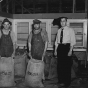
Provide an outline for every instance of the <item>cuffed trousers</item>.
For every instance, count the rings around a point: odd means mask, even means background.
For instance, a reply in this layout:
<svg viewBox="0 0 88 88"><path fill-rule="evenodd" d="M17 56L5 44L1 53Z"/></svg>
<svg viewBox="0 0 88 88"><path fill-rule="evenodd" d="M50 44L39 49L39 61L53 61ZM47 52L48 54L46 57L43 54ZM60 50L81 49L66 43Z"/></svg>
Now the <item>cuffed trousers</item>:
<svg viewBox="0 0 88 88"><path fill-rule="evenodd" d="M64 44L66 45L62 44L59 44L57 50L57 57L58 61L57 59L58 62L57 67L58 77L59 83L64 83L66 86L70 85L71 81L71 58L72 57L68 56L68 53L70 49L70 44Z"/></svg>

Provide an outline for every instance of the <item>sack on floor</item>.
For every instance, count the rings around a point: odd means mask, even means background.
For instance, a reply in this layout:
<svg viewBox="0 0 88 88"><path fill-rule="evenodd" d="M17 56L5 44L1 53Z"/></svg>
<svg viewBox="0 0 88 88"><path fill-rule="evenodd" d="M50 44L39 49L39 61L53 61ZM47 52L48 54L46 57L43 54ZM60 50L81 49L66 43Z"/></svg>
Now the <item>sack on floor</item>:
<svg viewBox="0 0 88 88"><path fill-rule="evenodd" d="M46 53L46 54L44 58L45 67L44 68L45 79L48 79L50 66L51 61L51 57L53 56L49 55L49 53Z"/></svg>
<svg viewBox="0 0 88 88"><path fill-rule="evenodd" d="M21 55L15 56L15 60L14 58L15 64L15 69L14 67L15 74L16 76L20 76L24 77L26 72L26 61L25 63L26 54Z"/></svg>
<svg viewBox="0 0 88 88"><path fill-rule="evenodd" d="M71 73L71 79L76 78L76 76L78 69L78 59L76 55L74 53L72 56L72 60Z"/></svg>
<svg viewBox="0 0 88 88"><path fill-rule="evenodd" d="M57 59L53 57L52 56L51 60L49 73L48 79L58 78L57 77Z"/></svg>
<svg viewBox="0 0 88 88"><path fill-rule="evenodd" d="M76 76L75 72L73 68L71 68L71 79L75 78Z"/></svg>
<svg viewBox="0 0 88 88"><path fill-rule="evenodd" d="M6 58L7 57L1 57L0 60L0 87L9 87L14 86L14 59L10 57Z"/></svg>
<svg viewBox="0 0 88 88"><path fill-rule="evenodd" d="M44 62L42 61L37 60L33 59L30 59L28 63L26 74L25 78L25 82L27 86L34 87L43 87L42 80L44 72Z"/></svg>

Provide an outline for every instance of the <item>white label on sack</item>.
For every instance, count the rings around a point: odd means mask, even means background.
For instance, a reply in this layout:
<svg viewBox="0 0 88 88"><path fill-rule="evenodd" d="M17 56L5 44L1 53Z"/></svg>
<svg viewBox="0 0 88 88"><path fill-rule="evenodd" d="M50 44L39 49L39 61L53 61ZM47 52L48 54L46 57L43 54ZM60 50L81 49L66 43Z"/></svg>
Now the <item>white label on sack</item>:
<svg viewBox="0 0 88 88"><path fill-rule="evenodd" d="M33 73L28 71L27 74L33 76L38 76L38 73Z"/></svg>
<svg viewBox="0 0 88 88"><path fill-rule="evenodd" d="M1 73L0 71L0 75L11 75L12 73L13 72L8 72L2 71Z"/></svg>

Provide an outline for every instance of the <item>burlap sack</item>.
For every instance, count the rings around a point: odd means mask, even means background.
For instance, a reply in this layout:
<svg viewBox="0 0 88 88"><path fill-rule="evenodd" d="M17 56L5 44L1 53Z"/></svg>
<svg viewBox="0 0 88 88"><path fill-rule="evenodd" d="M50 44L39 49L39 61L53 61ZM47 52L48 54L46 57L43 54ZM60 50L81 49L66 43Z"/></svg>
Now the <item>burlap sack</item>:
<svg viewBox="0 0 88 88"><path fill-rule="evenodd" d="M5 58L7 57L1 57L0 60L0 87L9 87L14 86L14 59L11 57Z"/></svg>
<svg viewBox="0 0 88 88"><path fill-rule="evenodd" d="M30 59L28 63L26 74L25 78L25 82L27 86L36 87L43 87L42 80L44 72L44 62L42 61L37 60L33 59Z"/></svg>
<svg viewBox="0 0 88 88"><path fill-rule="evenodd" d="M15 75L17 76L21 76L24 77L26 73L26 64L25 57L26 59L26 54L22 54L24 55L19 55L15 56L15 60L14 58L15 64L15 69L14 67L15 71Z"/></svg>

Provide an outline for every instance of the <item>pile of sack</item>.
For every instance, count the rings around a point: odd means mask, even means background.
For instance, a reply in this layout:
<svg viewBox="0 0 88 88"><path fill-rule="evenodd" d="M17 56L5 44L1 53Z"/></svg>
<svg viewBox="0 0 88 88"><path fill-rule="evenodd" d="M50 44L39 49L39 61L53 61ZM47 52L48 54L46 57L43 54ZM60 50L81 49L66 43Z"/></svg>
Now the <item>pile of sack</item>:
<svg viewBox="0 0 88 88"><path fill-rule="evenodd" d="M25 47L22 49L21 50L19 46L16 50L14 61L14 72L15 76L18 76L25 77L26 71L26 60L27 54L26 56L26 51Z"/></svg>
<svg viewBox="0 0 88 88"><path fill-rule="evenodd" d="M71 79L76 78L77 77L78 67L78 59L74 53L72 56L72 61L71 74Z"/></svg>
<svg viewBox="0 0 88 88"><path fill-rule="evenodd" d="M49 73L51 61L52 55L50 53L46 53L44 60L44 65L45 63L44 69L44 73L45 79L48 79L49 74L50 72Z"/></svg>

